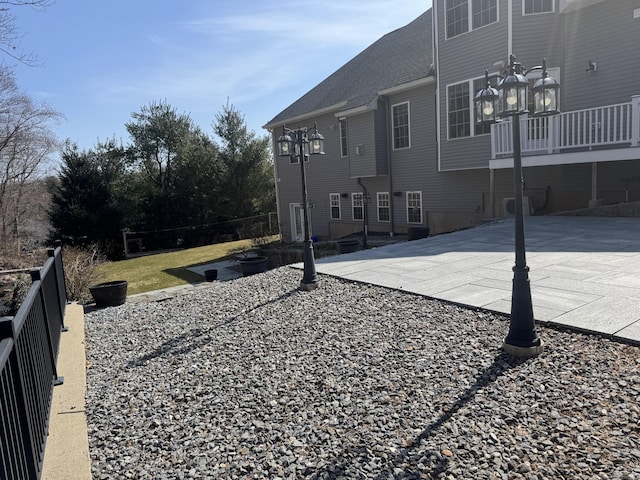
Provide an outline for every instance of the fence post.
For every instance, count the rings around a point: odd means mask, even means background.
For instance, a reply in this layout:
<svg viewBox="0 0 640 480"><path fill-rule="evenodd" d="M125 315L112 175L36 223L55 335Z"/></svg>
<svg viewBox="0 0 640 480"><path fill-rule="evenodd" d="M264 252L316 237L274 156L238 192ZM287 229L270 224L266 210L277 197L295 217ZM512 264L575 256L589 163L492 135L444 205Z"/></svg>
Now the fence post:
<svg viewBox="0 0 640 480"><path fill-rule="evenodd" d="M14 338L13 319L15 317L0 317L0 340L7 338Z"/></svg>
<svg viewBox="0 0 640 480"><path fill-rule="evenodd" d="M62 262L62 251L58 241L56 247L54 248L47 249L48 257L52 259L53 263L53 272L55 280L57 305L60 314L61 326L61 332L67 332L69 328L64 325L64 320L66 301L66 285L64 277L64 268Z"/></svg>
<svg viewBox="0 0 640 480"><path fill-rule="evenodd" d="M64 377L58 375L56 364L56 349L54 349L49 321L49 315L43 290L43 284L40 271L39 269L32 269L31 274L32 282L39 282L38 295L39 300L41 303L44 316L44 321L47 334L47 339L49 354L52 364L54 382L54 386L60 385L64 383Z"/></svg>

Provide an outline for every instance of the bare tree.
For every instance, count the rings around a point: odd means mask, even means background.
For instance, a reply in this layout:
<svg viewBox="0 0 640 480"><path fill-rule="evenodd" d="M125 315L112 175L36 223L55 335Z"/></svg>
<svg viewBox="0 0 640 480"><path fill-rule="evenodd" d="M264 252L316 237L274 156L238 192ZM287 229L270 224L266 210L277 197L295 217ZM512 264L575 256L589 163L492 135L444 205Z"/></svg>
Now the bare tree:
<svg viewBox="0 0 640 480"><path fill-rule="evenodd" d="M20 39L23 37L16 25L16 16L11 12L10 7L21 6L27 6L37 10L43 10L53 4L53 0L0 0L0 51L7 56L24 64L34 66L39 64L37 56L32 53L28 53L23 51L20 45Z"/></svg>
<svg viewBox="0 0 640 480"><path fill-rule="evenodd" d="M27 194L28 190L34 188L33 184L45 174L50 155L56 150L57 144L51 129L54 122L59 120L60 114L46 105L38 104L18 89L11 70L0 68L0 239L4 245L11 244L10 240L19 238L21 228L26 221L39 213L38 197L30 198Z"/></svg>

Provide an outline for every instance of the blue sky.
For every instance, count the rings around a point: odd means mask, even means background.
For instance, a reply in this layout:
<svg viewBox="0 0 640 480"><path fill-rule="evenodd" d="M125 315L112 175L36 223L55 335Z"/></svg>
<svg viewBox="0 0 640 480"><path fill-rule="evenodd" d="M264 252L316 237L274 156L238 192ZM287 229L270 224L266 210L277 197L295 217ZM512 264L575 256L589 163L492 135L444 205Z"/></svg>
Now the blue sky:
<svg viewBox="0 0 640 480"><path fill-rule="evenodd" d="M431 6L431 0L394 0L380 1L344 0L299 2L258 0L219 1L215 0L158 0L151 2L136 0L59 0L42 12L25 7L14 7L23 50L36 53L43 67L15 66L17 82L32 98L45 101L66 117L54 131L60 140L69 138L83 148L91 148L98 141L114 137L128 144L129 140L124 124L145 105L158 100L166 101L181 113L187 113L205 132L212 134L211 124L228 99L245 117L248 127L259 134L267 133L261 127L282 110L383 35L412 21Z"/></svg>

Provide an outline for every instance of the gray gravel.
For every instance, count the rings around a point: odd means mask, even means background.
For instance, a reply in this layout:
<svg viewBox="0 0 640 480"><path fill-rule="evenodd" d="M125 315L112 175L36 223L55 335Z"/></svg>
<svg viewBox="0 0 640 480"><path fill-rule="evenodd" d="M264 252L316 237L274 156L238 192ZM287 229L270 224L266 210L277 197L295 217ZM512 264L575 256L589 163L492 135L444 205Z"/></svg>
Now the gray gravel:
<svg viewBox="0 0 640 480"><path fill-rule="evenodd" d="M308 293L296 290L302 273L287 267L228 282L205 284L176 293L171 299L131 303L86 314L88 369L87 412L94 479L181 479L185 478L334 479L640 479L640 348L578 333L539 328L547 348L543 356L521 361L501 353L500 346L508 327L506 317L463 308L396 291L324 277L319 289Z"/></svg>

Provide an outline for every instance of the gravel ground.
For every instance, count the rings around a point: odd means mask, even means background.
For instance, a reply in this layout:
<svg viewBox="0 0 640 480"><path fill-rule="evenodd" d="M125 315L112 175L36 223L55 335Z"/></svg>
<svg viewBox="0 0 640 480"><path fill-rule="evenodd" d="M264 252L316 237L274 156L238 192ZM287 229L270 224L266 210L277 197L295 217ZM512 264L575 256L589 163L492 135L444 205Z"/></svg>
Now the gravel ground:
<svg viewBox="0 0 640 480"><path fill-rule="evenodd" d="M184 478L335 479L640 479L640 349L593 336L544 328L538 329L547 346L544 355L524 361L503 354L499 348L509 326L505 317L370 285L357 284L323 276L320 288L309 293L296 290L302 272L285 267L229 282L205 284L160 301L131 303L86 314L88 377L87 412L94 479L180 479Z"/></svg>

